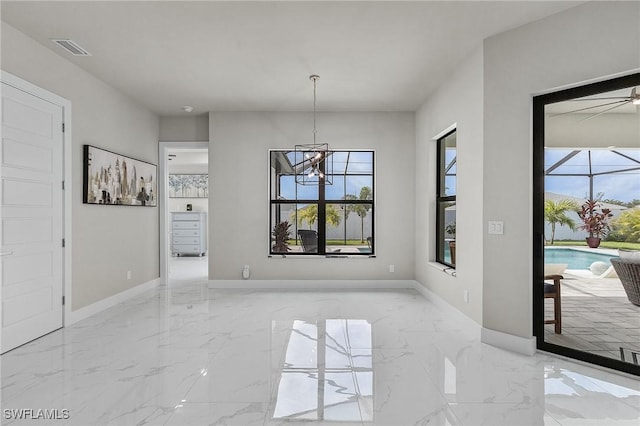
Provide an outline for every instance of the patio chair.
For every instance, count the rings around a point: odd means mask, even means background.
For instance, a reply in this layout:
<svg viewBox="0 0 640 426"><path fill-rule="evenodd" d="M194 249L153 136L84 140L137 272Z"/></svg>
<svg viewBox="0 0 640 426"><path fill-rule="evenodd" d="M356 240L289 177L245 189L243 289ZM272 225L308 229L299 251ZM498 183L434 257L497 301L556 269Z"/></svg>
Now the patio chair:
<svg viewBox="0 0 640 426"><path fill-rule="evenodd" d="M555 274L557 275L544 275L544 281L553 281L553 284L544 282L544 299L553 298L554 312L554 319L544 321L545 324L554 324L554 332L557 334L561 334L561 280L565 277Z"/></svg>
<svg viewBox="0 0 640 426"><path fill-rule="evenodd" d="M318 253L318 238L316 230L309 230L299 229L298 232L304 252L309 252Z"/></svg>
<svg viewBox="0 0 640 426"><path fill-rule="evenodd" d="M640 262L632 260L617 258L612 258L611 262L621 282L630 302L635 305L640 306Z"/></svg>

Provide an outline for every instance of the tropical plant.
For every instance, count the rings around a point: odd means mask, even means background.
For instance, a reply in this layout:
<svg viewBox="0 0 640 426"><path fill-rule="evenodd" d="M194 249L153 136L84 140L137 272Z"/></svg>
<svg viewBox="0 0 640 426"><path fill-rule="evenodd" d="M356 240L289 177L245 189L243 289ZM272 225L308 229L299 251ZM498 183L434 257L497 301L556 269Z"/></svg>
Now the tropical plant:
<svg viewBox="0 0 640 426"><path fill-rule="evenodd" d="M451 222L445 226L445 231L448 235L452 235L455 240L456 230L456 221L453 221Z"/></svg>
<svg viewBox="0 0 640 426"><path fill-rule="evenodd" d="M318 219L318 204L310 204L303 208L297 210L298 225L302 226L303 222L307 222L310 230L317 221ZM334 205L327 205L325 210L326 214L326 222L336 227L340 224L341 218L339 213ZM291 213L292 218L295 218L296 213L295 211Z"/></svg>
<svg viewBox="0 0 640 426"><path fill-rule="evenodd" d="M347 222L350 214L353 210L351 205L341 204L339 209L343 212L344 222L344 228L343 241L346 246L347 243ZM355 195L351 194L347 194L341 199L347 201L358 199Z"/></svg>
<svg viewBox="0 0 640 426"><path fill-rule="evenodd" d="M565 214L569 211L576 211L578 208L578 204L571 200L565 199L559 201L545 200L544 209L545 221L551 225L551 235L550 244L553 245L555 238L556 225L564 226L568 226L571 230L575 230L576 226L575 222Z"/></svg>
<svg viewBox="0 0 640 426"><path fill-rule="evenodd" d="M352 204L350 208L354 212L360 217L361 221L361 243L364 243L364 220L368 213L371 208L371 204ZM362 187L358 198L357 199L362 201L371 200L372 198L372 191L369 186ZM353 199L356 199L353 195Z"/></svg>
<svg viewBox="0 0 640 426"><path fill-rule="evenodd" d="M317 205L313 204L300 209L291 212L291 217L294 222L297 215L298 225L301 226L306 221L310 229L316 223L318 216L318 212Z"/></svg>
<svg viewBox="0 0 640 426"><path fill-rule="evenodd" d="M613 215L609 208L600 208L600 204L598 199L594 200L586 200L577 213L583 223L579 228L588 232L590 238L603 238L610 230L609 221Z"/></svg>
<svg viewBox="0 0 640 426"><path fill-rule="evenodd" d="M349 205L344 208L344 211L345 225L350 213L354 211L351 205ZM356 195L350 194L346 194L342 199L346 201L356 200L358 199Z"/></svg>
<svg viewBox="0 0 640 426"><path fill-rule="evenodd" d="M277 223L274 227L272 233L272 239L274 242L272 248L272 252L285 253L291 250L288 245L288 241L290 238L290 230L291 224L287 221L283 221Z"/></svg>
<svg viewBox="0 0 640 426"><path fill-rule="evenodd" d="M632 208L623 212L617 217L611 221L611 232L609 235L609 239L617 241L640 243L640 208Z"/></svg>

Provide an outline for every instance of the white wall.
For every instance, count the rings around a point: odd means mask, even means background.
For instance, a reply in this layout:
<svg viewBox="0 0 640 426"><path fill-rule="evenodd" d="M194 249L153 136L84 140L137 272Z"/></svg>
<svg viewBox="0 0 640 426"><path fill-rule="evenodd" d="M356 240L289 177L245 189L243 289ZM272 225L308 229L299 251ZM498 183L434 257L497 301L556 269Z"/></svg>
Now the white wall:
<svg viewBox="0 0 640 426"><path fill-rule="evenodd" d="M484 229L481 217L483 161L483 50L479 46L458 68L448 81L440 87L416 113L416 218L415 227L416 249L416 279L422 284L477 322L482 323L482 281L483 259L481 249ZM450 276L428 262L435 262L436 168L436 143L434 137L457 122L457 158L456 277ZM469 305L464 302L464 290L469 290Z"/></svg>
<svg viewBox="0 0 640 426"><path fill-rule="evenodd" d="M483 327L522 337L530 337L532 333L532 164L531 112L532 95L551 91L557 88L640 68L640 2L590 2L547 18L487 39L484 45L484 169L482 213L485 227L488 220L504 220L504 235L485 235L482 250L484 254L483 275Z"/></svg>
<svg viewBox="0 0 640 426"><path fill-rule="evenodd" d="M171 116L163 116L160 118L159 133L159 140L172 142L175 141L209 141L209 114L201 114L199 115Z"/></svg>
<svg viewBox="0 0 640 426"><path fill-rule="evenodd" d="M168 203L169 212L182 212L187 211L187 204L192 204L192 211L198 211L207 212L209 203L208 198L169 198Z"/></svg>
<svg viewBox="0 0 640 426"><path fill-rule="evenodd" d="M157 164L158 117L117 91L51 51L2 21L1 59L4 70L72 101L73 150L72 155L73 224L72 259L73 264L72 281L72 308L75 310L159 277L159 261L158 208L86 205L82 203L83 145L89 144ZM132 280L126 280L126 271L132 271Z"/></svg>
<svg viewBox="0 0 640 426"><path fill-rule="evenodd" d="M185 165L185 164L174 165L170 163L168 165L168 174L207 174L209 170L208 167L208 163L198 164L189 164Z"/></svg>
<svg viewBox="0 0 640 426"><path fill-rule="evenodd" d="M268 149L273 148L291 148L298 143L309 143L312 139L312 115L308 113L274 113L260 112L238 113L221 113L211 112L210 117L210 141L209 157L210 189L209 220L211 241L209 275L211 279L240 279L243 265L251 265L251 279L414 279L414 228L415 202L414 161L415 122L413 113L319 113L317 123L319 141L329 143L332 148L372 149L376 151L376 258L341 259L280 257L268 258L269 226ZM389 264L395 264L395 273L389 273ZM238 226L242 226L243 232L238 236Z"/></svg>

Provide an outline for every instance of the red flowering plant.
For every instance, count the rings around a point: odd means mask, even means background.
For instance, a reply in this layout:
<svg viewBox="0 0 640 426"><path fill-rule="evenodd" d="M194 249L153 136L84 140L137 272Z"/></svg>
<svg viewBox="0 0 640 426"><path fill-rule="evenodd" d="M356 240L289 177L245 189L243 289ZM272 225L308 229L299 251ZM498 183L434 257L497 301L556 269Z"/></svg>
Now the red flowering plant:
<svg viewBox="0 0 640 426"><path fill-rule="evenodd" d="M579 228L588 232L590 238L603 238L610 230L609 220L614 216L609 208L600 208L599 200L587 200L580 208L577 213L583 224Z"/></svg>

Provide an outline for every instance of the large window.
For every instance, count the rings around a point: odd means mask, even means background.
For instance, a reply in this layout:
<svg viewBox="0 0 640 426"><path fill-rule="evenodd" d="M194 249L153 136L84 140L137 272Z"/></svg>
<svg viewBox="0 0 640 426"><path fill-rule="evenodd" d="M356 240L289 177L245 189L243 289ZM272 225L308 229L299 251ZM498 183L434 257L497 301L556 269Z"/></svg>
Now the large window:
<svg viewBox="0 0 640 426"><path fill-rule="evenodd" d="M456 134L456 130L454 130L437 140L437 198L436 221L436 233L437 237L436 246L436 261L454 268L456 264L456 252L455 248L456 242L456 181L457 167Z"/></svg>
<svg viewBox="0 0 640 426"><path fill-rule="evenodd" d="M331 157L332 171L326 170L327 175L309 184L303 184L302 174L309 173L296 158L295 150L271 150L270 155L270 254L323 255L371 255L375 254L374 221L374 151L329 151L327 158Z"/></svg>

